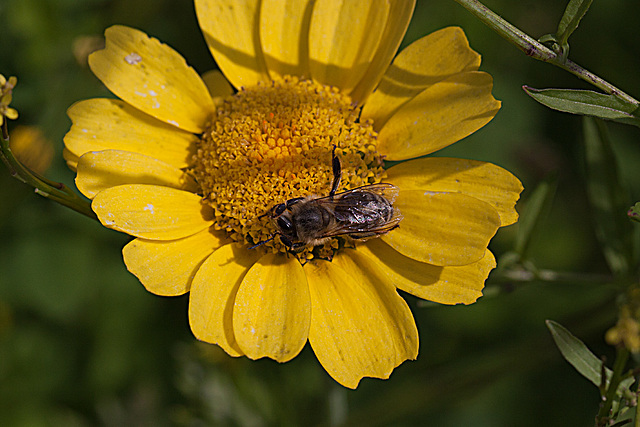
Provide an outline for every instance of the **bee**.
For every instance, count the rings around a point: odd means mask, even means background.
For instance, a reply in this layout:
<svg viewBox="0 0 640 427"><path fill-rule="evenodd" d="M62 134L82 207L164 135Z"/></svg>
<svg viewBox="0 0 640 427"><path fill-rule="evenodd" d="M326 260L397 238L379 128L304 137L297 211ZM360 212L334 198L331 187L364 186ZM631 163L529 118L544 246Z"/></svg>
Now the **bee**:
<svg viewBox="0 0 640 427"><path fill-rule="evenodd" d="M334 146L332 153L333 182L328 196L322 197L312 195L290 199L283 203L276 204L263 216L270 215L277 229L276 233L271 238L252 247L254 248L271 240L279 234L281 242L292 251L308 245L321 245L333 237L346 236L356 240L362 241L385 234L398 226L403 217L393 204L398 194L398 187L388 183L371 184L338 193L342 172L340 160L336 155Z"/></svg>

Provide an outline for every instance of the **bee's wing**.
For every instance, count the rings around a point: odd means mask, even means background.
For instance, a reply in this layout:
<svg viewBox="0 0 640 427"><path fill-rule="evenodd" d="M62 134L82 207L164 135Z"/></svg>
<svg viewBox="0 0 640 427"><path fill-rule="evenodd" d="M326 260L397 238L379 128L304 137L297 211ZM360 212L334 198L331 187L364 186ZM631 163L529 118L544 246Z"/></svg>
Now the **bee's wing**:
<svg viewBox="0 0 640 427"><path fill-rule="evenodd" d="M398 195L399 191L398 187L392 184L388 183L379 183L377 184L372 184L360 187L340 193L335 197L348 193L355 191L367 191L381 196L388 200L390 204L393 204Z"/></svg>
<svg viewBox="0 0 640 427"><path fill-rule="evenodd" d="M381 183L360 187L337 194L334 196L325 197L315 200L315 202L333 212L343 211L347 211L356 216L368 217L375 212L366 204L353 204L353 201L343 196L359 191L364 191L376 194L383 197L392 205L398 194L398 188L391 184ZM367 234L369 237L382 234L394 229L403 218L399 210L394 207L392 217L383 223L377 223L373 224L358 222L353 223L337 221L323 231L322 237L332 237L342 235L360 235ZM360 237L353 236L355 239Z"/></svg>

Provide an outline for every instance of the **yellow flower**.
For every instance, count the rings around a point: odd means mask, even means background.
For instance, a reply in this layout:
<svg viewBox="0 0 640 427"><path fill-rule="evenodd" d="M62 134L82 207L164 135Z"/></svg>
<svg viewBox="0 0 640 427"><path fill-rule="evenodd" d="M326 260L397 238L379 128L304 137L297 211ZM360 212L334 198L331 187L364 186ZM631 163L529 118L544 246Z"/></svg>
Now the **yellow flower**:
<svg viewBox="0 0 640 427"><path fill-rule="evenodd" d="M606 342L611 345L622 346L626 348L633 353L637 353L640 352L640 324L637 319L632 316L632 310L627 304L621 308L617 324L606 332L605 337Z"/></svg>
<svg viewBox="0 0 640 427"><path fill-rule="evenodd" d="M7 79L4 75L0 74L0 126L2 126L4 122L5 117L9 119L15 120L18 116L18 112L14 108L8 107L12 100L12 92L17 82L17 78L13 76Z"/></svg>
<svg viewBox="0 0 640 427"><path fill-rule="evenodd" d="M387 378L395 367L418 354L418 335L413 316L397 289L443 304L473 303L481 295L484 282L496 261L486 247L498 228L516 222L515 203L523 186L506 170L488 163L448 158L421 158L383 169L383 160L406 160L429 154L471 134L492 119L501 104L491 96L492 78L478 69L480 60L459 28L445 28L415 42L393 59L413 13L413 1L361 2L255 0L240 5L229 0L195 0L196 11L205 39L225 78L215 72L199 77L174 50L137 30L117 25L106 30L106 48L89 56L89 65L96 76L121 100L95 99L79 102L68 110L74 125L65 138L65 159L77 172L76 183L104 225L137 237L123 249L125 264L150 292L160 295L180 295L190 291L189 322L196 338L220 345L229 355L289 361L309 342L320 363L337 382L354 389L363 377ZM290 250L282 243L270 215L270 208L292 198L328 195L332 182L332 150L334 145L343 170L341 191L381 182L390 182L401 190L394 205L404 216L398 228L362 243L340 235L321 245Z"/></svg>

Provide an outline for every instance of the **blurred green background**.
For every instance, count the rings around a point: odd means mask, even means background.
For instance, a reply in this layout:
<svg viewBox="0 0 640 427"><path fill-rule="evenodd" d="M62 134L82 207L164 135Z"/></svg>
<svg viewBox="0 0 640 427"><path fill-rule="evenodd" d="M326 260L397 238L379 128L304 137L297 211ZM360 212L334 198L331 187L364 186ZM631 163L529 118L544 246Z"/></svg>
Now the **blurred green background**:
<svg viewBox="0 0 640 427"><path fill-rule="evenodd" d="M407 295L418 325L421 350L417 361L403 363L387 381L364 379L356 391L344 389L328 377L308 347L294 361L281 365L269 360L232 359L216 347L200 344L192 337L187 320L187 297L163 298L149 294L125 268L119 252L129 237L102 227L88 219L33 194L33 190L12 178L0 167L0 426L136 426L273 425L592 426L599 402L598 390L562 359L545 326L544 319L554 319L569 328L597 354L613 360L613 349L604 343L604 332L616 322L616 289L609 285L576 283L516 283L488 286L489 294L471 306L446 307L424 304ZM520 86L591 88L572 75L529 58L488 29L454 1L419 1L405 44L439 28L455 24L465 29L472 47L483 55L482 70L494 75L494 95L503 102L503 108L490 125L440 154L491 161L513 171L526 185L518 211L526 213L528 197L539 182L554 173L559 179L554 203L533 238L530 259L540 268L591 274L608 274L594 231L584 184L581 118L546 109L529 98ZM62 160L62 138L71 125L65 111L74 101L110 94L74 54L82 40L101 35L106 27L117 23L137 27L177 49L200 73L215 67L198 28L191 0L1 0L0 5L0 74L19 76L13 104L21 114L16 124L40 126L56 148L56 156L47 177L73 185L73 176ZM571 40L570 58L633 95L640 96L640 54L637 31L640 2L596 0ZM567 2L555 0L486 0L488 6L534 37L554 32ZM624 181L631 190L629 205L640 199L640 130L611 123L610 130ZM518 225L501 230L490 246L499 257L511 249Z"/></svg>

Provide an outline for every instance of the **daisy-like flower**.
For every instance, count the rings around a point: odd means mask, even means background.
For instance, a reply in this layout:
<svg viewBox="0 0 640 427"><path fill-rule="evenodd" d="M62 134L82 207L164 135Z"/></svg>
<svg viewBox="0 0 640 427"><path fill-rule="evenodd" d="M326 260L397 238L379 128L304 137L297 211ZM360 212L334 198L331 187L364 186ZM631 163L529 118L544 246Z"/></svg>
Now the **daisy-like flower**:
<svg viewBox="0 0 640 427"><path fill-rule="evenodd" d="M127 267L151 293L169 296L190 292L189 323L197 339L221 346L230 356L268 357L282 363L295 357L308 341L321 364L337 382L354 389L363 377L387 378L395 367L418 354L418 334L412 313L397 289L440 304L470 304L480 297L485 280L496 261L486 247L498 228L518 220L514 206L523 187L513 175L498 166L476 161L433 157L407 161L385 170L384 160L407 160L430 154L471 134L492 119L501 104L491 96L492 78L478 69L480 60L459 28L445 28L419 40L394 57L413 13L414 1L362 2L254 0L240 4L229 0L195 0L195 8L205 39L222 73L199 75L174 50L137 30L117 25L106 30L106 48L89 56L90 69L119 99L93 99L79 102L68 110L74 125L65 138L65 159L77 171L76 186L91 200L93 209L104 226L136 236L122 251ZM341 191L386 181L400 188L394 206L404 217L396 229L361 243L342 235L294 250L281 241L269 208L293 198L328 195L332 184L332 147L342 166Z"/></svg>

